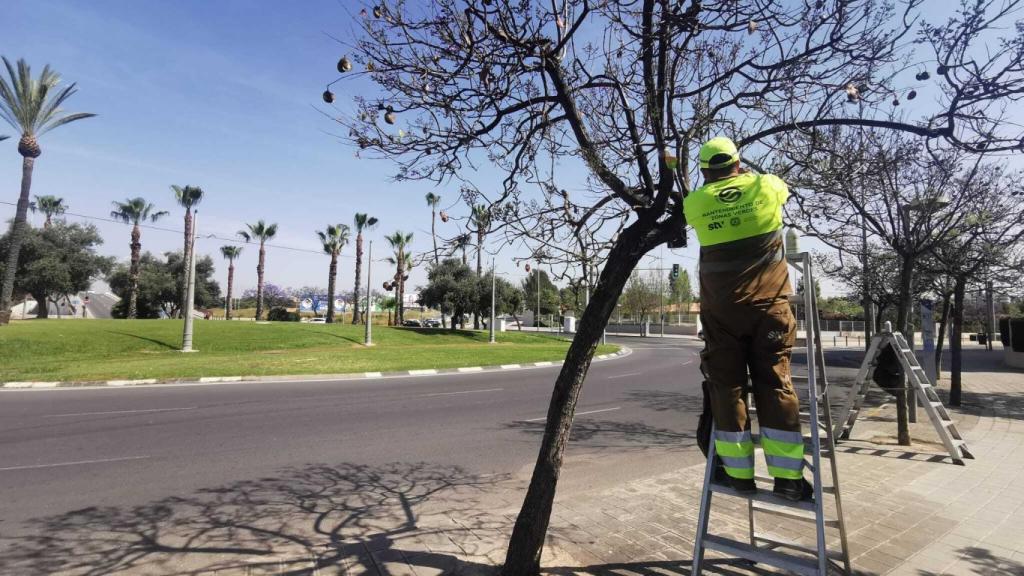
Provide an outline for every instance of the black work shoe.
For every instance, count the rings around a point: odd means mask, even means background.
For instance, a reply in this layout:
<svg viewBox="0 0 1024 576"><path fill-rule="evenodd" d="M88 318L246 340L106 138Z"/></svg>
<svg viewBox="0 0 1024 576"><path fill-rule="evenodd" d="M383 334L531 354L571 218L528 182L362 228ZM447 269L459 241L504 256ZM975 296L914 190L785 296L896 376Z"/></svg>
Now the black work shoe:
<svg viewBox="0 0 1024 576"><path fill-rule="evenodd" d="M804 501L813 502L813 487L804 478L796 479L774 478L774 484L773 493L777 496L793 502Z"/></svg>
<svg viewBox="0 0 1024 576"><path fill-rule="evenodd" d="M753 479L742 479L731 477L729 478L730 486L740 494L752 494L756 493L756 486Z"/></svg>

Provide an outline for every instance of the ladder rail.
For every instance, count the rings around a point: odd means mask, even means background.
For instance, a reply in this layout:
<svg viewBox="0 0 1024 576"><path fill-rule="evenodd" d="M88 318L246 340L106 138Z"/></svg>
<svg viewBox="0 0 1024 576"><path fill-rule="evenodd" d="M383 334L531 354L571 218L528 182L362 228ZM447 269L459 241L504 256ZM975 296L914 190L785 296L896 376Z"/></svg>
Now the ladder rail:
<svg viewBox="0 0 1024 576"><path fill-rule="evenodd" d="M818 414L818 376L816 366L817 346L820 342L818 320L816 316L814 280L808 253L803 253L803 271L805 306L805 338L807 347L808 381L808 398L812 444L812 459L814 464L812 477L815 502L818 509L816 516L816 533L819 574L827 574L827 564L825 530L823 511L820 453L820 430ZM813 330L813 337L807 330L808 325Z"/></svg>

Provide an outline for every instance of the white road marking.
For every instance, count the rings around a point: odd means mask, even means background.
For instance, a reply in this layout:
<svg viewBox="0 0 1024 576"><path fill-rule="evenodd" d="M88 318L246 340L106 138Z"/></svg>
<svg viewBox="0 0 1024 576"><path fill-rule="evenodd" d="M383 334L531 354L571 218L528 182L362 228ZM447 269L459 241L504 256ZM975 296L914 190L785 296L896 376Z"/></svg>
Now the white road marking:
<svg viewBox="0 0 1024 576"><path fill-rule="evenodd" d="M435 369L422 369L420 370L409 370L408 373L410 375L433 375L439 372Z"/></svg>
<svg viewBox="0 0 1024 576"><path fill-rule="evenodd" d="M500 366L503 369L516 369L520 368L520 364L505 364Z"/></svg>
<svg viewBox="0 0 1024 576"><path fill-rule="evenodd" d="M163 412L180 411L193 410L199 408L196 406L191 407L169 408L112 411L88 412L76 413L54 414L45 415L42 417L72 417L77 416L100 415L130 414L135 413L146 413Z"/></svg>
<svg viewBox="0 0 1024 576"><path fill-rule="evenodd" d="M504 388L496 388L492 389L471 390L454 392L440 393L435 393L420 395L420 397L431 397L453 395L476 393L489 392L502 391Z"/></svg>
<svg viewBox="0 0 1024 576"><path fill-rule="evenodd" d="M17 466L0 468L0 472L22 470L48 468L90 464L94 464L116 462L138 460L151 458L151 456L131 456L127 457L102 459L78 461L66 462L49 464L29 465Z"/></svg>
<svg viewBox="0 0 1024 576"><path fill-rule="evenodd" d="M365 375L366 378L382 378L383 374L380 372L366 372Z"/></svg>
<svg viewBox="0 0 1024 576"><path fill-rule="evenodd" d="M634 376L642 375L642 372L632 372L634 373L619 374L621 375L611 376L607 377L607 379L614 379L627 377Z"/></svg>
<svg viewBox="0 0 1024 576"><path fill-rule="evenodd" d="M602 409L596 410L576 413L575 416L581 416L600 413L614 411L621 409L621 407L616 407L612 408ZM544 417L525 420L527 422L545 421L548 417Z"/></svg>
<svg viewBox="0 0 1024 576"><path fill-rule="evenodd" d="M549 366L553 365L553 362L549 361L544 361L542 362L535 362L534 365L539 367L540 366Z"/></svg>
<svg viewBox="0 0 1024 576"><path fill-rule="evenodd" d="M461 367L456 370L461 373L476 372L480 372L484 370L484 368L479 366L474 367Z"/></svg>

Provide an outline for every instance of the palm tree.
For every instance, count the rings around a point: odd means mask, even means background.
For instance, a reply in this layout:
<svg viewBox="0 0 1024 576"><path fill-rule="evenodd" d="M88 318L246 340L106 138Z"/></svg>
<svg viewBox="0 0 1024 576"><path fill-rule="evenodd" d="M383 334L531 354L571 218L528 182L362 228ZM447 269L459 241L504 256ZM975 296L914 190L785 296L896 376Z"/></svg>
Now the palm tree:
<svg viewBox="0 0 1024 576"><path fill-rule="evenodd" d="M45 216L44 228L48 228L51 224L53 216L62 214L67 210L67 206L62 198L50 195L35 196L35 201L31 206L33 210L42 212Z"/></svg>
<svg viewBox="0 0 1024 576"><path fill-rule="evenodd" d="M353 324L358 324L361 319L361 313L359 305L360 299L359 297L360 293L361 273L363 250L363 234L364 230L370 230L374 228L378 222L377 217L371 217L364 213L356 213L354 217L354 226L357 233L356 240L355 286L353 293Z"/></svg>
<svg viewBox="0 0 1024 576"><path fill-rule="evenodd" d="M240 255L243 247L231 245L225 245L220 248L222 256L229 261L226 300L226 312L225 319L229 321L232 317L233 306L232 305L233 283L233 278L235 269L234 262Z"/></svg>
<svg viewBox="0 0 1024 576"><path fill-rule="evenodd" d="M491 221L490 213L488 207L484 205L474 205L472 209L471 219L475 227L475 231L477 238L477 257L476 272L478 277L482 277L482 251L485 237L489 229ZM480 320L478 311L474 311L474 330L480 329Z"/></svg>
<svg viewBox="0 0 1024 576"><path fill-rule="evenodd" d="M327 225L326 231L317 231L325 253L331 255L328 283L328 310L326 318L327 323L334 323L334 309L335 287L337 272L337 259L343 248L349 241L350 229L346 224Z"/></svg>
<svg viewBox="0 0 1024 576"><path fill-rule="evenodd" d="M32 78L29 65L23 60L17 60L17 71L4 56L3 61L9 76L9 81L0 75L0 116L21 134L17 151L23 156L21 187L14 221L12 227L6 266L0 289L0 325L8 324L15 276L21 246L25 238L32 176L35 159L42 154L37 138L54 128L95 115L88 113L65 114L60 107L76 91L74 83L59 90L55 90L60 81L60 76L46 65L37 80Z"/></svg>
<svg viewBox="0 0 1024 576"><path fill-rule="evenodd" d="M256 224L246 224L248 230L239 231L238 235L245 239L246 242L250 242L254 239L259 239L259 249L257 271L257 286L256 319L258 321L262 320L263 304L263 297L265 261L265 243L276 235L277 229L277 223L267 225L263 220L259 220Z"/></svg>
<svg viewBox="0 0 1024 576"><path fill-rule="evenodd" d="M471 242L471 235L468 233L463 233L454 238L454 243L453 250L461 250L462 254L462 262L464 265L468 265L466 251Z"/></svg>
<svg viewBox="0 0 1024 576"><path fill-rule="evenodd" d="M130 249L131 253L129 276L129 302L126 318L135 319L137 315L137 308L139 265L141 253L141 230L139 224L147 220L153 222L170 213L163 211L155 212L155 205L140 197L128 199L124 202L113 201L115 210L111 212L111 217L127 224L132 224Z"/></svg>
<svg viewBox="0 0 1024 576"><path fill-rule="evenodd" d="M442 198L432 192L428 192L425 197L427 204L431 209L432 213L432 218L431 229L434 257L434 264L436 267L439 263L436 229L437 209ZM441 314L442 329L446 327L446 322L444 309L442 307Z"/></svg>
<svg viewBox="0 0 1024 576"><path fill-rule="evenodd" d="M407 272L411 267L411 254L405 250L413 239L413 233L406 234L401 231L397 231L385 238L394 251L394 256L387 261L396 265L396 271L393 284L396 290L396 303L395 324L400 326L404 319L404 294L405 282L408 277Z"/></svg>
<svg viewBox="0 0 1024 576"><path fill-rule="evenodd" d="M179 205L185 208L183 261L186 267L186 271L190 270L191 243L193 222L193 208L201 202L203 195L203 191L200 187L187 185L183 187L172 185L171 188L175 195L175 199ZM187 298L187 287L191 280L187 271L184 278L184 286L182 292L183 298ZM183 301L181 308L183 318L187 303Z"/></svg>

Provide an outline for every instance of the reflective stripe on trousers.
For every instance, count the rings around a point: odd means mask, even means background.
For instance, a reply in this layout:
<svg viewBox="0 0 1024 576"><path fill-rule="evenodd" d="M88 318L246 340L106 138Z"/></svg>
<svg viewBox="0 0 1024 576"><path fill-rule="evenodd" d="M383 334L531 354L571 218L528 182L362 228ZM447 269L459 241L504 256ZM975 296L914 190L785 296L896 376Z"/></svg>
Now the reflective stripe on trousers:
<svg viewBox="0 0 1024 576"><path fill-rule="evenodd" d="M796 479L802 478L802 473L804 465L804 446L802 434L798 431L787 431L766 427L760 427L761 441L770 475L777 478Z"/></svg>
<svg viewBox="0 0 1024 576"><path fill-rule="evenodd" d="M717 455L721 458L726 472L731 477L741 479L754 479L754 447L750 431L730 432L715 429L715 446Z"/></svg>

